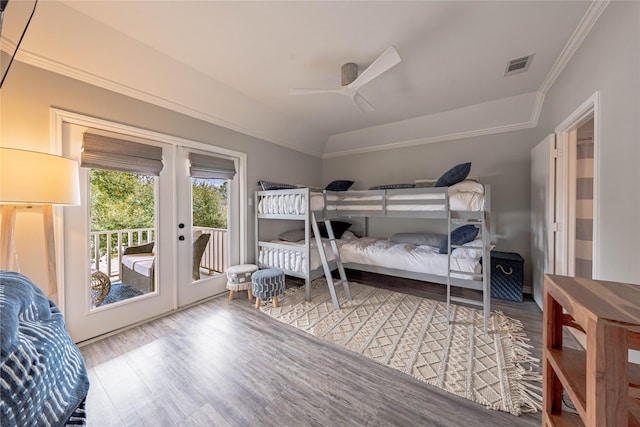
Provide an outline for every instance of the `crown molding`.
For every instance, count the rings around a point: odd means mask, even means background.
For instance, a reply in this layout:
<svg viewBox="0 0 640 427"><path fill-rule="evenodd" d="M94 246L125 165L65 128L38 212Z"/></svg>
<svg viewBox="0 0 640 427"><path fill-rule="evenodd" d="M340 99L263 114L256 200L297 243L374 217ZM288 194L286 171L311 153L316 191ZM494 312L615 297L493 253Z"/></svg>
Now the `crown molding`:
<svg viewBox="0 0 640 427"><path fill-rule="evenodd" d="M17 52L16 60L54 73L80 81L191 117L284 147L304 154L323 159L371 152L388 150L480 136L526 129L537 126L546 94L589 33L611 0L597 0L591 2L587 10L542 83L536 95L529 121L487 128L403 141L392 142L372 147L353 149L328 153L306 147L297 146L273 135L269 135L241 124L187 106L97 75L70 66L21 49ZM6 42L1 46L3 50L10 48Z"/></svg>
<svg viewBox="0 0 640 427"><path fill-rule="evenodd" d="M227 120L201 111L126 85L70 66L21 49L16 56L16 60L29 65L108 90L182 114L228 129L291 149L318 158L322 157L322 152L318 151L305 149L286 142L276 137L262 133Z"/></svg>
<svg viewBox="0 0 640 427"><path fill-rule="evenodd" d="M589 33L611 0L596 0L591 3L580 22L564 47L536 94L535 100L532 108L530 120L525 122L483 129L442 135L421 139L391 143L367 148L347 150L323 154L322 159L331 158L371 152L389 150L419 145L467 138L533 128L537 126L546 94Z"/></svg>
<svg viewBox="0 0 640 427"><path fill-rule="evenodd" d="M546 95L545 93L538 91L535 98L531 113L530 123L532 124L532 127L536 127L539 119Z"/></svg>
<svg viewBox="0 0 640 427"><path fill-rule="evenodd" d="M379 151L391 150L410 147L420 145L449 141L468 138L500 133L528 129L536 126L531 121L519 123L506 125L476 130L460 132L413 140L397 142L372 147L348 150L324 154L322 157L323 159L347 156L349 155L362 154Z"/></svg>
<svg viewBox="0 0 640 427"><path fill-rule="evenodd" d="M587 36L596 22L610 2L610 0L592 1L583 17L566 44L540 87L539 92L546 94L570 60L581 44Z"/></svg>

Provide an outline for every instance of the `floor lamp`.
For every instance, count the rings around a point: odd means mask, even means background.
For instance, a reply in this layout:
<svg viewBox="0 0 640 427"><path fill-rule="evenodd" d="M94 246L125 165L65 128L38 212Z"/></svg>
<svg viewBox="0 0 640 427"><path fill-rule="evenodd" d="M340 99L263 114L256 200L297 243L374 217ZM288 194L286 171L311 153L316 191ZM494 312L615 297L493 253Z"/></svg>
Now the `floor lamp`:
<svg viewBox="0 0 640 427"><path fill-rule="evenodd" d="M47 293L50 298L57 299L57 279L55 245L52 205L80 205L78 167L77 162L63 157L44 153L0 147L0 203L2 207L2 222L0 230L0 247L2 251L0 258L0 269L13 270L17 268L15 252L15 227L17 207L25 207L42 206L48 284Z"/></svg>

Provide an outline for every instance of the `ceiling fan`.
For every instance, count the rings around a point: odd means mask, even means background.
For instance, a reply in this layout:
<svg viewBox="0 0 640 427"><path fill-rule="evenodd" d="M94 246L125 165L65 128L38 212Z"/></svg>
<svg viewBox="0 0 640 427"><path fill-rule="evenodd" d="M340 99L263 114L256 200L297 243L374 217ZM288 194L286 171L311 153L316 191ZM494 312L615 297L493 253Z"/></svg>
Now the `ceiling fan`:
<svg viewBox="0 0 640 427"><path fill-rule="evenodd" d="M330 93L337 93L349 96L362 113L375 111L375 108L370 104L358 93L358 89L399 63L401 59L395 48L391 46L384 52L367 68L359 75L357 64L353 63L347 63L341 66L342 78L342 85L340 88L326 89L290 89L289 95L300 95Z"/></svg>

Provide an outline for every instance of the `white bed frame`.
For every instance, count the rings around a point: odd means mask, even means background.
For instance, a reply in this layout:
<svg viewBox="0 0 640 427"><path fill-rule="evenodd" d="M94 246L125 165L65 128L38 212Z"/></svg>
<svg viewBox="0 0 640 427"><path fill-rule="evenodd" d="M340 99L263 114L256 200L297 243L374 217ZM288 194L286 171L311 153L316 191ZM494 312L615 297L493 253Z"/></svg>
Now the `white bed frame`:
<svg viewBox="0 0 640 427"><path fill-rule="evenodd" d="M311 281L324 275L324 271L322 265L313 270L310 265L311 249L311 243L313 239L311 235L312 223L310 199L312 192L307 188L298 189L259 191L255 192L255 231L256 239L255 254L256 256L255 261L259 268L270 268L275 267L264 262L260 262L260 255L262 248L266 249L286 251L297 253L301 256L304 267L304 272L283 268L279 266L287 275L300 278L305 279L305 296L307 300L311 300ZM260 240L260 225L261 221L266 219L289 220L303 222L305 233L305 242L304 246L295 246ZM285 195L303 197L304 213L259 213L259 207L262 200L269 197L281 197ZM337 267L335 261L331 261L330 265L332 272Z"/></svg>
<svg viewBox="0 0 640 427"><path fill-rule="evenodd" d="M323 197L320 209L313 210L317 220L357 217L376 217L417 218L447 220L449 236L453 225L460 223L470 223L480 228L481 247L476 248L482 252L482 262L483 268L481 273L472 273L449 270L449 274L444 276L406 271L361 264L345 263L344 267L353 269L447 285L447 308L451 300L483 307L486 331L490 309L490 255L491 245L489 232L490 188L484 185L484 208L478 211L456 211L449 209L448 187L332 192L315 193L306 188L286 190L257 191L255 195L256 216L256 262L261 269L273 267L260 261L260 253L263 248L299 252L305 264L305 273L284 269L285 274L305 279L306 299L311 300L311 280L324 275L322 266L314 270L310 269L312 206L317 208L316 203L312 204L311 197ZM305 238L305 246L293 246L260 240L260 221L266 219L294 220L304 222ZM298 198L298 214L287 213L286 205L281 213L259 213L258 207L267 197L283 197ZM482 302L471 299L451 297L450 290L452 286L482 291ZM469 279L451 277L452 273L463 275ZM449 242L449 254L457 247ZM336 262L331 262L331 270L336 269ZM365 235L369 232L365 224Z"/></svg>

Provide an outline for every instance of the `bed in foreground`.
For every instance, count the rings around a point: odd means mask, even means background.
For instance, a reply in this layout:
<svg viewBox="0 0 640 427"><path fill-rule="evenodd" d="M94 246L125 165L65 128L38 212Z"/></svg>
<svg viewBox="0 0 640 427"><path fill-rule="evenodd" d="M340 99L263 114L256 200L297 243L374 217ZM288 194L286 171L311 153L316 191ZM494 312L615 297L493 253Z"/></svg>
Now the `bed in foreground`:
<svg viewBox="0 0 640 427"><path fill-rule="evenodd" d="M31 280L16 272L0 271L0 418L2 426L43 426L86 425L84 406L89 387L89 381L83 357L67 332L62 313Z"/></svg>

